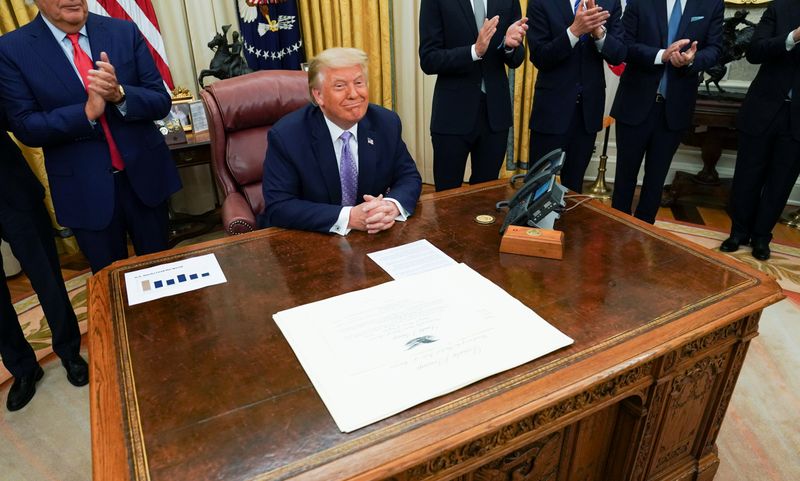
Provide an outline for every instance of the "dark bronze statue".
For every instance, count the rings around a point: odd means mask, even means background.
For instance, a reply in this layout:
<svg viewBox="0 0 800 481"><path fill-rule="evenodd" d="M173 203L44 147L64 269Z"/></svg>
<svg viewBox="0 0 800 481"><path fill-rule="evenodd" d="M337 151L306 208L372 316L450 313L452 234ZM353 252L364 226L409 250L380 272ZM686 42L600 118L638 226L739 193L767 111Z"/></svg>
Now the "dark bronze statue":
<svg viewBox="0 0 800 481"><path fill-rule="evenodd" d="M723 24L723 44L721 54L717 63L704 72L700 77L700 82L704 81L707 92L710 94L710 83L714 83L717 89L721 93L725 93L724 89L720 87L719 83L727 72L727 64L733 61L741 59L745 56L746 49L752 39L755 28L755 24L746 19L749 11L743 10L739 10L734 13L734 16L726 18ZM740 25L746 25L742 28L737 29ZM704 78L706 74L710 78Z"/></svg>
<svg viewBox="0 0 800 481"><path fill-rule="evenodd" d="M207 44L210 49L215 52L208 69L203 69L200 73L198 80L200 87L204 87L203 79L208 76L212 76L221 79L225 79L251 73L253 70L249 68L243 56L243 43L237 31L232 31L232 43L228 44L227 35L230 25L222 25L222 33L217 32L210 42Z"/></svg>

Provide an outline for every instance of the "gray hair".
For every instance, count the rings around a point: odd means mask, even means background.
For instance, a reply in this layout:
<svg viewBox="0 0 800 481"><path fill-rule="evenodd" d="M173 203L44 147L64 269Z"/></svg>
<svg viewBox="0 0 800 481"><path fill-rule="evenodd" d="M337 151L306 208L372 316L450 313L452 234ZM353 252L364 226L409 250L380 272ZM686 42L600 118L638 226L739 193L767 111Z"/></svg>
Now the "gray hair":
<svg viewBox="0 0 800 481"><path fill-rule="evenodd" d="M345 68L359 65L368 83L368 57L366 53L360 49L352 48L335 47L327 49L321 52L311 60L308 71L309 93L311 97L311 102L316 105L312 89L319 88L324 78L324 71L331 68Z"/></svg>

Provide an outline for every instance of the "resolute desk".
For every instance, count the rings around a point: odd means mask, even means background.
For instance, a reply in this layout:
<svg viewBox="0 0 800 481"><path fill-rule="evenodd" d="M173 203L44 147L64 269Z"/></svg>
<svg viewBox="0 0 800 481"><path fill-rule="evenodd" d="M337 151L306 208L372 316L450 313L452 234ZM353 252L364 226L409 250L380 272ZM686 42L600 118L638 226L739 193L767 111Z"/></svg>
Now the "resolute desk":
<svg viewBox="0 0 800 481"><path fill-rule="evenodd" d="M592 202L566 213L557 226L566 233L563 261L498 253L500 223L486 226L472 221L477 214L495 214L493 206L512 192L504 181L427 196L410 220L376 236L355 232L346 237L272 229L116 263L90 279L89 317L93 478L98 481L151 480L455 480L459 481L516 480L712 480L719 462L714 444L751 338L756 336L761 309L783 297L775 281L736 262ZM391 280L366 254L423 238L489 278L575 340L573 345L423 404L349 434L340 433L271 316L277 311ZM228 283L127 308L124 272L213 251L228 279Z"/></svg>

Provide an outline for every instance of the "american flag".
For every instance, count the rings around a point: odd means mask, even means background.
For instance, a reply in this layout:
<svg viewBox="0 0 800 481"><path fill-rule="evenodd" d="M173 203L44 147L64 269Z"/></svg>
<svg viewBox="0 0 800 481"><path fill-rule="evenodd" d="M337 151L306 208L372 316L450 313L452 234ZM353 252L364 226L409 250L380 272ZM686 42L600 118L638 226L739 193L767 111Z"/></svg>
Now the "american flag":
<svg viewBox="0 0 800 481"><path fill-rule="evenodd" d="M158 22L151 0L88 0L88 8L92 13L125 20L133 21L142 33L150 50L156 65L165 83L170 90L175 87L170 72L165 49Z"/></svg>

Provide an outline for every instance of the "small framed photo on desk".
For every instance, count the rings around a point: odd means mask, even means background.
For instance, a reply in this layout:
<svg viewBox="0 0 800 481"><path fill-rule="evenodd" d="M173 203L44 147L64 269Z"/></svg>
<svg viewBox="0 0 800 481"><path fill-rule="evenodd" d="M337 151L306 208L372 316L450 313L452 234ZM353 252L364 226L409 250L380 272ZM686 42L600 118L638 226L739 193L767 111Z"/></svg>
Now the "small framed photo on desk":
<svg viewBox="0 0 800 481"><path fill-rule="evenodd" d="M182 100L180 101L173 101L171 109L171 113L174 118L178 119L184 131L192 131L193 125L190 106L191 100Z"/></svg>
<svg viewBox="0 0 800 481"><path fill-rule="evenodd" d="M208 124L205 107L202 101L198 100L189 103L190 114L192 121L192 125L195 133L204 132L208 130Z"/></svg>

